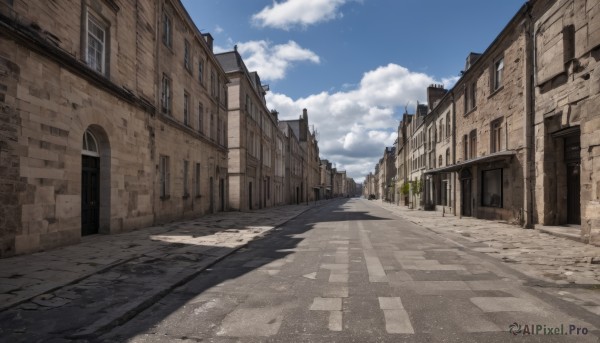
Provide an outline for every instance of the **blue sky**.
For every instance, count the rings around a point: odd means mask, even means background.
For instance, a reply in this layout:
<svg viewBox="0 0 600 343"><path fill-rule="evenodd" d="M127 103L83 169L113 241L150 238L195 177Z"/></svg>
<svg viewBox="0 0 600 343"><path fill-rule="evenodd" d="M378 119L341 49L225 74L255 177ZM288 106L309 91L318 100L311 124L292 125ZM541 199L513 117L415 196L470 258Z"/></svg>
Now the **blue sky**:
<svg viewBox="0 0 600 343"><path fill-rule="evenodd" d="M432 83L441 83L450 88L464 67L465 59L469 52L483 52L523 4L524 0L279 0L181 0L201 32L211 32L215 40L215 52L231 50L236 44L249 69L258 71L263 83L271 85L267 100L269 108L278 110L282 119L297 118L307 107L310 122L318 132L321 156L335 163L338 168L347 170L349 175L361 181L383 154L384 147L393 145L399 116L407 104L411 110L418 101L424 104L426 87Z"/></svg>

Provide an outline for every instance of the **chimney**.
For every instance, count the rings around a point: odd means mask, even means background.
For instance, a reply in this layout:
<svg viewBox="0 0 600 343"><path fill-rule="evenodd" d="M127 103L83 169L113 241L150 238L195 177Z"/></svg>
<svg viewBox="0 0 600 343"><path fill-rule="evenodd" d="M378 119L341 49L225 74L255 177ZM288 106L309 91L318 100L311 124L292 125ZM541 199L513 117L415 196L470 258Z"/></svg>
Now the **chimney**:
<svg viewBox="0 0 600 343"><path fill-rule="evenodd" d="M303 114L302 119L307 120L307 110L305 107L303 110Z"/></svg>
<svg viewBox="0 0 600 343"><path fill-rule="evenodd" d="M443 85L439 84L431 84L427 89L427 99L429 110L430 112L444 96L447 92L447 90L443 88Z"/></svg>
<svg viewBox="0 0 600 343"><path fill-rule="evenodd" d="M466 59L465 70L466 71L477 61L482 54L478 53L471 52Z"/></svg>
<svg viewBox="0 0 600 343"><path fill-rule="evenodd" d="M204 37L204 38L211 52L213 51L213 42L214 40L211 34L209 33L205 33L201 35Z"/></svg>

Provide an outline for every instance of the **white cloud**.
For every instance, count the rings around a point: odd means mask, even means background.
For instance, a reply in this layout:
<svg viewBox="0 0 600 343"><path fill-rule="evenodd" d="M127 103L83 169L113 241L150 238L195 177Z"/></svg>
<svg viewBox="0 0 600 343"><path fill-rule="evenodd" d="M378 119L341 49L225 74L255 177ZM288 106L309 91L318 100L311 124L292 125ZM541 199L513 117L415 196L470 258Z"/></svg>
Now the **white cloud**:
<svg viewBox="0 0 600 343"><path fill-rule="evenodd" d="M238 43L238 50L243 57L247 68L251 71L257 71L262 80L276 80L283 79L289 69L297 62L309 62L319 64L320 60L319 56L310 50L303 48L294 41L289 41L284 44L272 45L270 41L261 40L257 41L251 41Z"/></svg>
<svg viewBox="0 0 600 343"><path fill-rule="evenodd" d="M256 24L262 27L269 27L287 30L295 26L300 26L304 28L310 25L344 16L339 12L339 8L349 0L286 0L282 2L274 1L271 6L267 6L257 13L252 16L252 21Z"/></svg>
<svg viewBox="0 0 600 343"><path fill-rule="evenodd" d="M219 34L223 32L224 32L224 30L221 26L217 25L214 30L215 33Z"/></svg>
<svg viewBox="0 0 600 343"><path fill-rule="evenodd" d="M404 106L409 103L414 105L417 101L426 103L426 89L429 85L442 83L448 88L444 82L453 78L438 80L424 73L414 72L396 64L389 64L366 72L356 86L343 91L333 92L323 92L294 100L285 94L275 93L267 93L268 106L279 111L281 119L296 119L302 112L303 107L308 109L309 123L315 127L318 132L320 153L322 157L336 163L339 169L344 169L357 180L361 180L365 174L372 171L376 162L381 158L385 147L393 145L396 135L399 114L404 112Z"/></svg>

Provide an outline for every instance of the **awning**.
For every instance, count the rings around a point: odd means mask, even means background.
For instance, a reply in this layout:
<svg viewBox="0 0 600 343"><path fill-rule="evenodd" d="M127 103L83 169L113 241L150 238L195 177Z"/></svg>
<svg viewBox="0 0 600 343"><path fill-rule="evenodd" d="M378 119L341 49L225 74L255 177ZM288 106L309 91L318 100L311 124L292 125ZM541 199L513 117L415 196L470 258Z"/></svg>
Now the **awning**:
<svg viewBox="0 0 600 343"><path fill-rule="evenodd" d="M450 172L457 171L463 168L478 164L506 160L517 154L517 150L506 150L479 157L478 157L464 161L460 163L449 166L433 169L428 170L423 173L425 174L433 174Z"/></svg>

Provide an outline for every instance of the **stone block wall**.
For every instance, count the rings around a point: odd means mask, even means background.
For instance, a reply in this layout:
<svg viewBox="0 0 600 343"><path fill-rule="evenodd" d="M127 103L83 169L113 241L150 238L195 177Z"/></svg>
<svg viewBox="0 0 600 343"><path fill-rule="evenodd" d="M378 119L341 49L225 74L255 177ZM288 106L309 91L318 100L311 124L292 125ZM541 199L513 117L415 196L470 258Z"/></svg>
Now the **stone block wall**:
<svg viewBox="0 0 600 343"><path fill-rule="evenodd" d="M565 137L580 137L580 181L581 237L583 241L600 245L600 166L599 158L600 152L600 120L598 114L600 106L600 20L600 2L589 0L565 0L549 2L548 7L535 23L535 48L536 56L535 122L536 148L535 153L537 181L535 189L536 213L540 223L546 225L561 225L566 223L567 182L564 149Z"/></svg>

